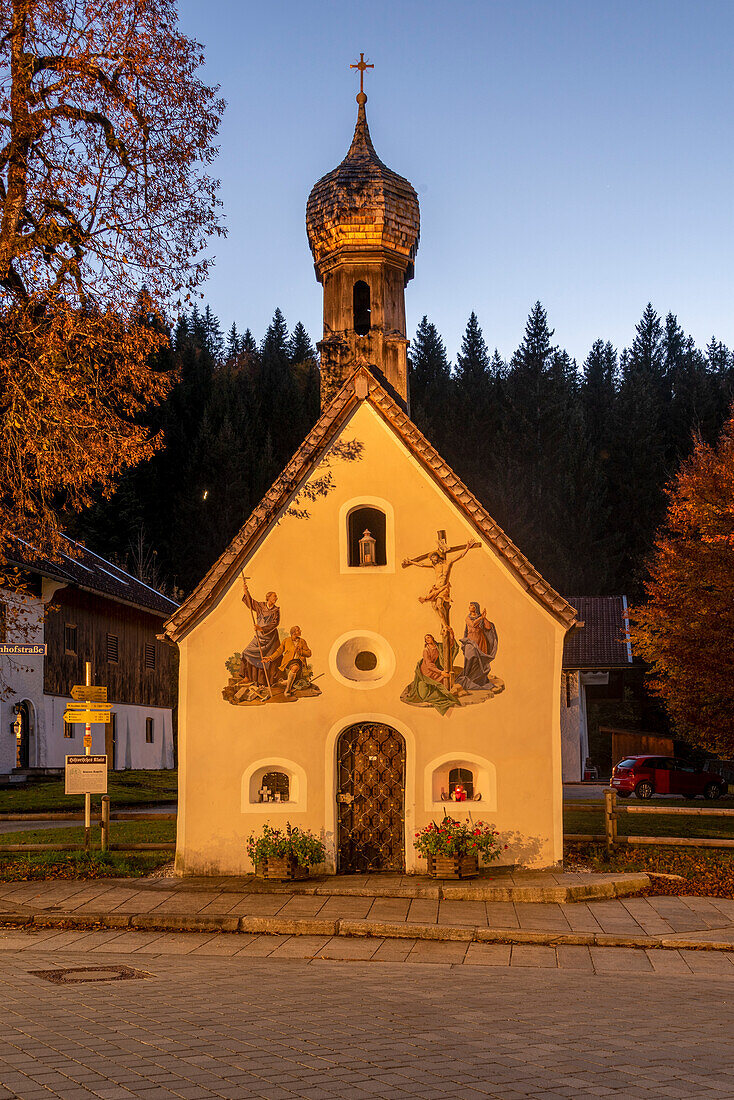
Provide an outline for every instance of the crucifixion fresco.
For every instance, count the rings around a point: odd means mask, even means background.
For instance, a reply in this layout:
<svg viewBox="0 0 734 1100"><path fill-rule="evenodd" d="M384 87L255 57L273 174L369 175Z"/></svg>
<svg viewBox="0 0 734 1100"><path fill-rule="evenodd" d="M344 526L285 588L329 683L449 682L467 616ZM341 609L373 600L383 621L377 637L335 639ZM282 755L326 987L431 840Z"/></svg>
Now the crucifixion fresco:
<svg viewBox="0 0 734 1100"><path fill-rule="evenodd" d="M452 603L452 572L457 563L472 550L480 547L482 543L472 540L457 546L448 547L445 531L438 531L436 549L403 561L403 569L412 566L434 569L434 581L427 593L419 598L420 604L430 603L438 620L440 635L440 644L432 633L425 634L423 653L417 664L413 682L404 689L400 699L412 705L436 707L443 715L453 707L481 702L504 690L504 682L491 673L491 665L497 653L498 639L495 627L478 601L471 601L466 614L463 636L457 641L450 619ZM463 669L454 664L461 648L464 661Z"/></svg>

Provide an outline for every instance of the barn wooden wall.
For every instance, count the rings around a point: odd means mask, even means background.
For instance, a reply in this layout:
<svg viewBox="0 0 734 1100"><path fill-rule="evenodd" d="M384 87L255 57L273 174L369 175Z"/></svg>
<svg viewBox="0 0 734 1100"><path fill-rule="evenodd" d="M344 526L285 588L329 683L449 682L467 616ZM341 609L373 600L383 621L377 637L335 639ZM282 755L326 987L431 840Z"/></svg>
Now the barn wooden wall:
<svg viewBox="0 0 734 1100"><path fill-rule="evenodd" d="M73 684L83 684L85 661L92 661L92 683L108 687L108 701L174 708L177 699L178 651L155 638L162 629L163 617L117 603L99 596L72 588L63 588L56 593L47 608L45 634L48 649L45 664L44 691L48 694L68 695ZM77 655L66 655L64 645L64 626L68 623L77 627ZM118 663L107 662L107 633L118 636ZM156 646L156 669L146 669L144 659L146 642Z"/></svg>

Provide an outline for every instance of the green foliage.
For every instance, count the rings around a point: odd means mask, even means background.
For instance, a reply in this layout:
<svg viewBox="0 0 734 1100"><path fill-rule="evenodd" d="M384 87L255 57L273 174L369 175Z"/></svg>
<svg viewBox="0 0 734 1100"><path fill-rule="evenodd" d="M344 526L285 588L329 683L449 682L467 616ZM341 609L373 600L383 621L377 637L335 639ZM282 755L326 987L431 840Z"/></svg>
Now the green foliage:
<svg viewBox="0 0 734 1100"><path fill-rule="evenodd" d="M481 821L475 823L457 820L447 817L439 824L432 822L415 834L414 847L419 854L424 857L432 856L463 857L467 855L481 855L486 862L499 858L503 849L500 844L496 830L490 825Z"/></svg>
<svg viewBox="0 0 734 1100"><path fill-rule="evenodd" d="M247 854L256 867L269 858L294 858L298 866L307 867L322 863L325 858L325 848L323 842L308 829L292 828L288 823L285 831L273 828L269 824L265 824L259 834L254 833L249 836L246 845Z"/></svg>

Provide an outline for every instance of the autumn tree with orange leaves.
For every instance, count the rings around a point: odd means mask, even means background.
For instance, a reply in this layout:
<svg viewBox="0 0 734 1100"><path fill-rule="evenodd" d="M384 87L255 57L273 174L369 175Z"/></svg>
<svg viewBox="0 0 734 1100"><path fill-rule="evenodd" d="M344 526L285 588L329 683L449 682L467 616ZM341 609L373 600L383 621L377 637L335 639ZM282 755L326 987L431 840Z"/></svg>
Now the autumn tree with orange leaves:
<svg viewBox="0 0 734 1100"><path fill-rule="evenodd" d="M634 648L651 666L651 686L664 702L678 733L692 744L730 758L734 755L734 418L732 414L715 449L698 440L692 453L670 488L667 521L656 541L647 587L648 603L631 612L631 635Z"/></svg>
<svg viewBox="0 0 734 1100"><path fill-rule="evenodd" d="M110 494L121 472L151 455L160 441L145 428L141 414L150 403L162 400L171 385L169 374L156 368L155 353L167 340L161 316L166 304L186 299L205 276L210 260L204 249L211 234L223 232L218 220L217 182L207 174L224 103L196 75L204 60L201 46L179 32L174 0L0 0L0 499L0 557L9 537L18 536L49 554L58 547L63 513L83 509L96 496Z"/></svg>

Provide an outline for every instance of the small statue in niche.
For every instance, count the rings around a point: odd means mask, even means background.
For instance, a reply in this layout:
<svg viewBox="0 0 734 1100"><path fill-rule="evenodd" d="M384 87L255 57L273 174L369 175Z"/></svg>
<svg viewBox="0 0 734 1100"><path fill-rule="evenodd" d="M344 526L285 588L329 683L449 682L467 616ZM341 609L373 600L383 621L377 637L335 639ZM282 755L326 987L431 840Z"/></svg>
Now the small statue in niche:
<svg viewBox="0 0 734 1100"><path fill-rule="evenodd" d="M267 786L263 785L258 792L260 797L260 802L270 802L270 790Z"/></svg>

